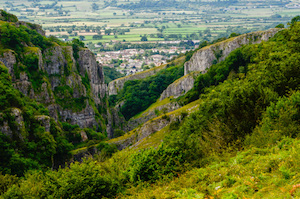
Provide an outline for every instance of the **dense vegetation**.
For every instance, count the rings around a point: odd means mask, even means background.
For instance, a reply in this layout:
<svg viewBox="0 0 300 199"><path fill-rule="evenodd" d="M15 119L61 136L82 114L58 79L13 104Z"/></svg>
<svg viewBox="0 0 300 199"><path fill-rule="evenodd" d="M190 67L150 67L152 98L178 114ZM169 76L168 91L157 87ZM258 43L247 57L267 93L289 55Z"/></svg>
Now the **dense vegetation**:
<svg viewBox="0 0 300 199"><path fill-rule="evenodd" d="M55 169L65 164L71 157L71 151L79 146L88 146L90 141L94 144L106 139L105 135L90 129L80 129L78 125L73 125L56 121L49 116L49 110L45 108L48 104L39 103L32 99L26 96L13 86L19 81L21 73L26 73L34 91L37 96L42 90L41 85L44 83L49 84L48 74L39 69L38 49L43 52L48 48L62 44L60 41L52 37L47 38L38 33L35 29L36 25L25 23L12 23L0 21L0 52L1 60L4 53L9 52L16 56L16 62L13 67L14 74L10 75L7 67L0 60L0 153L1 157L0 170L1 174L23 176L26 171L31 170L40 170ZM70 87L66 86L58 86L54 93L58 103L61 98L68 96L67 93L72 93L73 91ZM77 109L87 104L72 98L69 102L64 101L70 108ZM18 21L16 17L1 10L2 19L15 22ZM64 45L73 45L74 49L74 53L78 53L79 48L83 47L83 43L75 40L72 44L63 43ZM64 74L62 80L70 73L70 66L65 66ZM83 143L81 135L84 132L89 140ZM89 82L90 81L83 78L88 88Z"/></svg>
<svg viewBox="0 0 300 199"><path fill-rule="evenodd" d="M110 67L105 66L104 65L103 70L105 77L105 83L107 83L107 84L113 80L119 78L123 77L125 75L119 72L114 68L110 68Z"/></svg>
<svg viewBox="0 0 300 199"><path fill-rule="evenodd" d="M183 64L175 65L173 61L172 63L167 65L167 68L160 71L155 75L139 80L134 80L126 81L123 88L121 92L119 92L117 96L110 96L110 104L113 105L117 102L125 101L121 108L121 112L127 120L140 112L145 110L153 103L158 99L160 95L167 87L169 85L182 76L184 72L183 69Z"/></svg>
<svg viewBox="0 0 300 199"><path fill-rule="evenodd" d="M167 137L159 147L140 151L126 150L116 153L109 159L103 162L101 155L95 157L82 163L73 163L65 169L29 172L22 178L10 175L15 173L3 169L6 175L0 174L0 192L4 198L24 198L28 197L39 198L111 198L115 197L122 198L213 198L260 198L265 197L270 198L279 197L286 198L299 197L300 169L299 155L300 105L300 23L292 19L290 27L279 32L270 41L246 46L231 53L225 61L215 65L208 73L199 77L192 92L187 95L186 99L200 98L199 110L184 118L179 126L169 131ZM158 74L144 80L131 81L127 84L123 94L133 103L137 103L132 96L140 90L145 100L151 100L152 94L156 100L159 95L158 88L168 79L171 83L172 78L179 77L182 65L170 67ZM0 76L0 92L5 96L0 110L4 116L8 116L6 110L10 111L12 107L18 107L23 113L26 122L27 109L47 116L47 110L29 100L25 101L20 93L12 88L7 70L3 65ZM22 153L11 150L15 143L9 142L7 136L1 135L1 154L21 154L25 157L33 154L39 157L48 153L55 154L54 145L60 132L58 127L50 132L54 139L42 139L51 150L46 151ZM49 135L43 132L43 127L30 125L28 129L33 138ZM103 143L97 147L109 154L115 152L115 148ZM63 130L72 132L78 127L62 124ZM41 164L29 164L30 169ZM45 150L45 148L39 147L34 150ZM35 124L33 120L29 118L30 124ZM41 146L37 143L29 146ZM123 99L117 95L119 101ZM13 160L11 155L8 159ZM151 95L146 94L151 91Z"/></svg>

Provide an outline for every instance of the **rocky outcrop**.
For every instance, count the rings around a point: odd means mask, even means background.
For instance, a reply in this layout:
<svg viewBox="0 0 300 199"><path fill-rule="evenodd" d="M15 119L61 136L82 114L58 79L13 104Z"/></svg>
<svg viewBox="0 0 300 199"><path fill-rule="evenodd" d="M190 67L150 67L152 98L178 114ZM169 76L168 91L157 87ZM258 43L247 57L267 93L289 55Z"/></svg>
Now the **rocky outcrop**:
<svg viewBox="0 0 300 199"><path fill-rule="evenodd" d="M50 132L50 117L48 116L42 115L38 115L40 116L35 116L35 119L39 122L41 126L45 128L45 132Z"/></svg>
<svg viewBox="0 0 300 199"><path fill-rule="evenodd" d="M112 138L115 136L114 133L116 129L126 131L127 123L124 117L120 112L120 108L119 104L114 107L110 107L107 111L107 118L108 122L107 127L107 134L108 138Z"/></svg>
<svg viewBox="0 0 300 199"><path fill-rule="evenodd" d="M104 98L106 94L107 86L104 81L103 67L98 63L97 62L93 53L88 49L83 49L79 51L78 65L79 63L79 71L81 75L81 76L85 76L86 72L90 81L91 87L91 88L95 102L99 104L101 100L101 98Z"/></svg>
<svg viewBox="0 0 300 199"><path fill-rule="evenodd" d="M164 99L172 96L175 98L176 98L185 94L190 90L193 88L195 79L199 73L198 72L194 72L189 74L188 74L180 78L168 86L167 89L164 90L160 97L160 100L164 100Z"/></svg>
<svg viewBox="0 0 300 199"><path fill-rule="evenodd" d="M145 138L169 125L173 122L175 121L179 121L180 122L183 118L184 117L198 109L199 105L199 101L196 101L183 107L176 110L160 116L150 120L144 123L140 126L129 132L123 136L111 140L107 142L110 143L116 144L119 150L125 149L127 147L132 145L136 146L139 142ZM184 113L186 114L181 114Z"/></svg>
<svg viewBox="0 0 300 199"><path fill-rule="evenodd" d="M9 50L5 50L1 56L0 54L0 61L4 63L3 64L8 68L8 70L12 77L12 79L15 79L14 71L14 67L17 62L15 53L13 52L15 51Z"/></svg>
<svg viewBox="0 0 300 199"><path fill-rule="evenodd" d="M58 107L59 114L60 116L60 120L63 121L68 122L74 125L78 123L79 127L84 128L86 127L93 128L95 125L97 128L98 124L95 117L95 112L93 108L89 105L87 105L82 111L76 112L68 109L64 109L60 107Z"/></svg>
<svg viewBox="0 0 300 199"><path fill-rule="evenodd" d="M106 106L106 102L105 98L107 91L107 86L104 82L104 78L102 66L98 64L93 53L84 48L79 50L78 55L78 60L74 59L72 46L60 46L55 44L42 52L38 47L25 47L25 53L19 56L26 58L27 57L37 57L37 69L48 76L43 76L42 83L33 85L34 79L30 79L30 71L24 67L22 60L18 61L14 51L10 50L5 50L0 56L0 60L8 69L11 76L14 87L20 91L25 95L47 106L49 110L50 116L57 120L64 122L68 122L72 124L77 124L81 127L94 127L105 126L99 123L105 120L99 120L98 106ZM67 104L69 100L79 101L79 107L84 107L80 110L60 103L62 101ZM19 67L23 67L22 71ZM105 113L102 117L106 117Z"/></svg>
<svg viewBox="0 0 300 199"><path fill-rule="evenodd" d="M25 125L23 117L22 112L20 109L16 108L12 108L10 114L10 118L9 120L5 120L1 123L3 124L0 123L0 132L1 132L9 137L13 139L16 139L23 140L27 135L25 127ZM3 119L3 115L4 114L0 113L0 121L2 121Z"/></svg>
<svg viewBox="0 0 300 199"><path fill-rule="evenodd" d="M217 63L224 60L232 51L244 45L252 43L254 44L263 41L267 41L269 38L274 36L277 32L281 30L281 29L274 28L269 30L250 33L231 38L221 42L202 48L196 52L194 54L190 60L184 64L184 75L186 75L193 71L205 72L213 63Z"/></svg>
<svg viewBox="0 0 300 199"><path fill-rule="evenodd" d="M141 72L131 75L127 76L111 81L108 86L108 91L109 95L117 95L117 94L123 87L126 81L130 80L134 80L146 78L146 77L154 75L161 70L166 68L167 67L166 63L165 65L163 65Z"/></svg>
<svg viewBox="0 0 300 199"><path fill-rule="evenodd" d="M177 102L169 102L169 101L165 104L163 104L154 108L152 108L143 112L142 114L137 117L134 117L130 119L127 123L125 131L128 132L148 121L159 116L173 111L181 107Z"/></svg>

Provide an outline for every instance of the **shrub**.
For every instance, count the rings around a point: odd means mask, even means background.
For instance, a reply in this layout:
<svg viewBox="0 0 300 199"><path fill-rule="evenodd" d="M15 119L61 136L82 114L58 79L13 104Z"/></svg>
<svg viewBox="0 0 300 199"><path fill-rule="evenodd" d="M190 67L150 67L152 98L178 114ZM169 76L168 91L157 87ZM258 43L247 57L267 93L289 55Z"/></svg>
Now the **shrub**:
<svg viewBox="0 0 300 199"><path fill-rule="evenodd" d="M182 155L179 150L175 149L167 148L161 146L157 149L151 148L141 152L133 154L133 156L128 170L131 181L135 183L139 181L146 181L153 182L167 176L174 176L183 169L182 164L184 163L184 159Z"/></svg>

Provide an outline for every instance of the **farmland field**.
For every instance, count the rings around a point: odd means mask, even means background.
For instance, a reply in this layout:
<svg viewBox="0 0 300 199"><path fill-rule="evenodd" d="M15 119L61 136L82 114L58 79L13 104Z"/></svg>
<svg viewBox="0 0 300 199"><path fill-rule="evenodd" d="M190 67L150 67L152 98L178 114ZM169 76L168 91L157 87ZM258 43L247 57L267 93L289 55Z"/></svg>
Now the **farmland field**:
<svg viewBox="0 0 300 199"><path fill-rule="evenodd" d="M93 43L115 41L127 42L137 41L141 41L141 37L145 35L148 41L175 40L186 40L190 39L203 40L210 40L216 37L227 36L232 32L242 33L274 27L278 24L285 24L293 17L300 13L300 5L299 0L293 1L282 0L264 1L238 1L230 0L226 1L168 0L118 0L96 1L84 0L72 1L64 0L58 1L28 0L0 0L0 8L10 12L18 16L20 20L28 21L42 25L45 30L47 35L54 35L63 39L80 38L87 43ZM94 39L93 35L102 35L102 38Z"/></svg>

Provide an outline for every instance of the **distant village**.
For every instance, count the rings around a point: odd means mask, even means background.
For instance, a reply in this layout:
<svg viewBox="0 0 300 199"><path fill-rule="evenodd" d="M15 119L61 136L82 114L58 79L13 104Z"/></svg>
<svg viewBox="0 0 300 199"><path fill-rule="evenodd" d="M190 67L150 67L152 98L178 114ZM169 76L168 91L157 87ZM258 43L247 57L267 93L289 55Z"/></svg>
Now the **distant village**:
<svg viewBox="0 0 300 199"><path fill-rule="evenodd" d="M150 68L156 66L167 63L167 60L171 59L181 53L185 53L187 50L181 47L174 46L167 49L161 48L163 49L151 49L153 55L145 56L145 49L127 49L123 50L115 51L102 52L97 54L97 61L105 66L114 67L118 71L126 75L130 75Z"/></svg>

